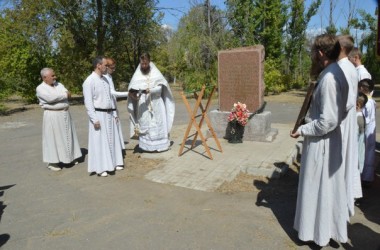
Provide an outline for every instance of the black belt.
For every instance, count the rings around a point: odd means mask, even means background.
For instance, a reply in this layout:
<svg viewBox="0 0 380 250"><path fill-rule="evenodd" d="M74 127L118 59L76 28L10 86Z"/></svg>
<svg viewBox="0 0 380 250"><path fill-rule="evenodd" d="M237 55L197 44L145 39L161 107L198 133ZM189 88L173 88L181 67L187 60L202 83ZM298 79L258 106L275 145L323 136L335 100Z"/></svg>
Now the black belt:
<svg viewBox="0 0 380 250"><path fill-rule="evenodd" d="M95 108L95 111L105 112L110 113L108 112L116 111L116 109L107 109Z"/></svg>

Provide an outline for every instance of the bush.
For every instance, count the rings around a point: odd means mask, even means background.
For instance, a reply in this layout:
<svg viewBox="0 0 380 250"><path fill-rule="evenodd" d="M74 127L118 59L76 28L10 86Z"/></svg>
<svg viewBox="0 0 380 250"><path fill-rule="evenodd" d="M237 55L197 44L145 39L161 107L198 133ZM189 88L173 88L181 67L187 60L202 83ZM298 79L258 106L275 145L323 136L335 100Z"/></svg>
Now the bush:
<svg viewBox="0 0 380 250"><path fill-rule="evenodd" d="M269 59L265 61L264 70L265 93L265 95L272 93L277 94L287 90L288 89L287 84L288 79L287 79L286 75L282 74L278 67L277 63L273 60Z"/></svg>
<svg viewBox="0 0 380 250"><path fill-rule="evenodd" d="M9 84L7 84L5 80L1 79L0 80L0 100L3 100L7 98L10 94L10 89Z"/></svg>
<svg viewBox="0 0 380 250"><path fill-rule="evenodd" d="M183 88L185 92L189 92L200 91L203 85L206 85L206 87L204 95L205 98L209 97L209 96L211 92L211 87L217 85L216 80L209 75L204 72L193 72L186 74L184 77L184 81Z"/></svg>

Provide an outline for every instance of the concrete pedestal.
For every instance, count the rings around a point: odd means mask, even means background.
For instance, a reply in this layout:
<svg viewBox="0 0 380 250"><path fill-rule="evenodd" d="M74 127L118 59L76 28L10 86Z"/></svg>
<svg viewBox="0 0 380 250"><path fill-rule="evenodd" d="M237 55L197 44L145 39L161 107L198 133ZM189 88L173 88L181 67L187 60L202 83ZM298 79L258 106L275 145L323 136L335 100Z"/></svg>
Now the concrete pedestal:
<svg viewBox="0 0 380 250"><path fill-rule="evenodd" d="M278 129L271 128L271 111L265 111L255 115L250 119L248 123L245 127L243 141L251 141L272 142L275 138L278 133ZM215 110L209 112L208 116L216 133L218 138L228 138L226 131L228 122L227 118L230 112Z"/></svg>

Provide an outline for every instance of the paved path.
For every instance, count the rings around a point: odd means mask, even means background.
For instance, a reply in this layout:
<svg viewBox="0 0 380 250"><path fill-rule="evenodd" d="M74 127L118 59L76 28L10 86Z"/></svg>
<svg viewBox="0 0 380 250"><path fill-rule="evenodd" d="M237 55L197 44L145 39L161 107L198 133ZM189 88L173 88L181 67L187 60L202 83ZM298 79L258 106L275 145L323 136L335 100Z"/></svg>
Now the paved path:
<svg viewBox="0 0 380 250"><path fill-rule="evenodd" d="M220 152L213 138L209 138L207 142L214 160L209 159L203 146L199 144L193 149L190 148L192 140L188 140L185 147L182 156L178 156L180 146L187 126L177 126L175 132L172 137L174 143L171 150L161 154L166 160L161 167L150 172L145 177L152 181L162 183L204 191L214 191L225 181L230 182L241 172L262 176L271 176L276 175L285 170L280 168L276 170L275 163L284 163L291 164L293 159L296 155L297 151L295 147L296 140L290 138L288 134L291 129L290 125L278 124L272 124L275 128L279 129L279 133L276 139L272 143L262 142L244 141L243 144L229 144L225 139L219 139L222 147L223 152ZM147 154L143 157L157 157L159 156Z"/></svg>

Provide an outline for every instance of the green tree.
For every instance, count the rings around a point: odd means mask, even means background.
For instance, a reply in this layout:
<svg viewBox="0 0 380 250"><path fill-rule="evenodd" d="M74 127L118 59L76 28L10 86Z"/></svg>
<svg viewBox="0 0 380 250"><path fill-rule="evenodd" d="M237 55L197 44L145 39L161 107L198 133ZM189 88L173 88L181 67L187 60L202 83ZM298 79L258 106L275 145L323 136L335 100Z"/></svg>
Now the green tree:
<svg viewBox="0 0 380 250"><path fill-rule="evenodd" d="M223 12L215 6L210 6L208 1L205 1L205 4L200 4L193 7L188 14L182 17L179 24L178 29L168 43L170 47L169 53L169 57L174 69L174 73L183 83L184 89L189 91L199 89L204 84L215 85L217 77L217 51L223 48L226 37L226 24L223 18Z"/></svg>
<svg viewBox="0 0 380 250"><path fill-rule="evenodd" d="M161 31L160 22L162 15L156 8L157 0L85 0L81 1L73 0L43 0L39 1L25 0L9 0L11 7L3 10L0 17L0 50L2 54L0 65L10 69L7 73L1 76L0 80L5 87L13 84L24 97L31 101L35 101L35 87L40 83L39 74L40 69L44 67L53 67L61 80L70 90L79 92L84 79L91 71L91 60L97 55L104 54L115 58L119 66L114 77L117 83L122 80L129 80L138 63L138 58L142 51L152 51L156 49L161 40ZM6 92L3 86L1 91Z"/></svg>
<svg viewBox="0 0 380 250"><path fill-rule="evenodd" d="M39 72L41 68L53 61L51 55L51 43L50 34L51 26L48 20L46 9L49 5L48 1L40 1L41 6L37 6L33 0L25 0L14 6L14 9L6 9L2 11L0 21L0 52L2 56L0 59L0 66L8 69L1 75L1 81L12 90L16 93L21 94L27 101L32 102L36 101L35 94L35 88L40 82Z"/></svg>
<svg viewBox="0 0 380 250"><path fill-rule="evenodd" d="M376 57L376 45L377 41L376 37L377 33L377 21L375 17L368 13L363 10L357 10L361 18L358 27L363 31L362 38L359 44L360 49L364 54L363 63L370 73L375 82L380 79L380 66L377 58Z"/></svg>
<svg viewBox="0 0 380 250"><path fill-rule="evenodd" d="M159 24L162 16L156 9L157 1L153 0L108 0L87 1L65 0L56 1L56 6L52 9L55 19L58 20L57 27L57 33L60 43L58 47L61 51L57 54L63 66L75 59L72 70L68 69L65 77L72 78L72 81L81 83L91 68L91 58L97 55L105 55L113 57L117 61L118 69L114 75L115 82L129 80L138 64L139 60L139 55L144 51L151 51L155 49L160 39L162 31Z"/></svg>
<svg viewBox="0 0 380 250"><path fill-rule="evenodd" d="M257 44L262 44L265 48L266 54L266 58L271 58L280 62L283 46L282 42L283 36L283 29L286 19L286 12L287 6L280 0L226 0L227 12L227 16L235 42L234 43L235 46L249 46Z"/></svg>
<svg viewBox="0 0 380 250"><path fill-rule="evenodd" d="M306 30L311 18L315 15L321 3L321 0L313 1L305 13L305 2L302 0L290 0L290 9L288 21L286 28L285 53L285 68L284 70L285 74L290 76L290 80L291 82L289 87L303 86L307 82L309 75L309 69L305 67L305 62L308 66L310 60L308 54L307 47Z"/></svg>

